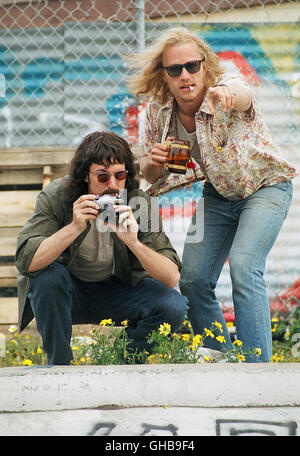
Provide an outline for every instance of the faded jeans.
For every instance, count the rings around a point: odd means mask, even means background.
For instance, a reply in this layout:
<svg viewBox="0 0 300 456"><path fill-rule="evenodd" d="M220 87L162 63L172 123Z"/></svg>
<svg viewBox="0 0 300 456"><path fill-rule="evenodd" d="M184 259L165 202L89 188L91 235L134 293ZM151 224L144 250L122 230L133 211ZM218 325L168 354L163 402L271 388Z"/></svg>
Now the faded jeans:
<svg viewBox="0 0 300 456"><path fill-rule="evenodd" d="M92 324L99 325L101 320L110 318L118 327L122 321L128 319L128 327L125 329L131 342L129 348L133 351L150 350L146 337L161 324L165 322L171 324L172 331L176 330L185 318L187 308L186 304L187 299L177 291L164 285L150 277L142 278L136 287L132 287L114 278L108 279L102 282L84 282L76 278L69 273L66 267L61 264L55 262L30 279L29 292L29 297L35 318L38 330L42 337L44 350L48 357L48 364L67 365L73 358L70 342L72 331L72 324Z"/></svg>
<svg viewBox="0 0 300 456"><path fill-rule="evenodd" d="M263 276L267 257L278 235L288 211L292 197L292 181L285 181L269 187L263 187L243 200L231 201L223 197L208 182L204 186L204 236L200 243L185 243L182 261L183 265L180 284L180 290L189 300L188 316L195 333L203 334L204 328L210 329L214 321L221 322L226 343L220 343L214 338L206 337L204 346L221 351L232 348L231 338L215 293L217 283L226 259L229 259L230 272L237 338L243 342L243 351L250 351L260 347L262 353L260 357L246 357L246 362L268 362L272 355L272 342L269 301ZM194 215L193 225L196 220Z"/></svg>

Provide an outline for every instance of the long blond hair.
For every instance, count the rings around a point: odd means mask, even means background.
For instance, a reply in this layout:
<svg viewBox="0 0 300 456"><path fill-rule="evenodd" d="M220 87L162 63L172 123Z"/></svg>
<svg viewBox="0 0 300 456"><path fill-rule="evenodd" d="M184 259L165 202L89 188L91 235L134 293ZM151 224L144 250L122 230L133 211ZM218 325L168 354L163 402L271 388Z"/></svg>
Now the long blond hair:
<svg viewBox="0 0 300 456"><path fill-rule="evenodd" d="M165 31L161 36L154 41L152 45L139 54L133 54L128 57L129 66L134 72L129 78L128 83L128 87L136 97L152 98L161 103L165 102L170 94L167 83L163 79L163 70L161 66L163 53L166 47L180 45L190 42L195 43L198 48L200 53L205 60L204 64L206 69L206 90L217 83L215 82L221 77L224 72L221 67L218 56L212 51L208 44L185 28L181 27L174 27Z"/></svg>

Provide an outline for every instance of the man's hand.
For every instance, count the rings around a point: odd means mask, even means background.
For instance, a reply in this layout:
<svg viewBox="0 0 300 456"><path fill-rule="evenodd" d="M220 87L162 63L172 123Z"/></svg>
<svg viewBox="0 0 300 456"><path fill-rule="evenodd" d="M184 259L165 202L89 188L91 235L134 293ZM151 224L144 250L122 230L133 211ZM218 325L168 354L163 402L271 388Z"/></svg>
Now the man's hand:
<svg viewBox="0 0 300 456"><path fill-rule="evenodd" d="M98 215L97 204L92 200L95 200L95 195L89 194L87 195L82 195L74 202L73 207L73 224L79 232L83 232L86 229L88 220L96 219Z"/></svg>
<svg viewBox="0 0 300 456"><path fill-rule="evenodd" d="M117 235L127 246L137 258L143 267L150 276L171 288L175 287L180 277L178 267L172 260L142 243L138 238L139 226L133 214L130 206L115 205L114 207L117 212L119 212L119 225L114 225L109 222L109 226L115 231Z"/></svg>
<svg viewBox="0 0 300 456"><path fill-rule="evenodd" d="M149 155L150 165L160 168L168 161L169 152L170 150L170 146L169 141L173 141L174 137L168 137L164 143L155 143Z"/></svg>
<svg viewBox="0 0 300 456"><path fill-rule="evenodd" d="M226 112L232 110L234 106L235 100L235 93L229 87L221 85L209 88L207 94L208 99L211 110L211 114L214 115L216 106L220 101L221 103L222 111Z"/></svg>
<svg viewBox="0 0 300 456"><path fill-rule="evenodd" d="M132 212L132 208L129 206L121 205L117 204L119 205L114 205L114 209L119 213L119 223L116 225L109 223L108 224L116 233L119 238L130 248L133 248L138 241L137 234L139 230L139 226Z"/></svg>
<svg viewBox="0 0 300 456"><path fill-rule="evenodd" d="M95 195L83 195L74 202L73 207L73 220L70 224L65 226L41 242L32 259L27 271L30 273L41 269L47 266L57 259L62 253L85 229L87 225L87 221L91 219L96 219L98 215L97 204L93 202Z"/></svg>

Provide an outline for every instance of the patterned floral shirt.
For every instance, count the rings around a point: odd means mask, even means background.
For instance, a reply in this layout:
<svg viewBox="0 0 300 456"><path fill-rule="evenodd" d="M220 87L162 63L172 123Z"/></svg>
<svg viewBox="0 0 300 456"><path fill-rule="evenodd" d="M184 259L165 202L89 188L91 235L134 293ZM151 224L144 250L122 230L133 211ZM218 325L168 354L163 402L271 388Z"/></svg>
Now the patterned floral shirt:
<svg viewBox="0 0 300 456"><path fill-rule="evenodd" d="M250 109L244 113L233 110L226 112L222 111L220 102L217 105L214 117L211 113L207 97L205 97L201 106L195 117L197 139L200 151L200 161L193 159L194 169L188 169L186 175L178 175L170 173L163 167L161 175L155 183L147 191L152 196L156 196L200 180L209 181L221 195L230 200L237 200L246 198L261 187L273 185L281 181L290 180L297 175L295 168L281 156L280 150L273 142L263 119L255 98L252 93L252 101ZM154 143L161 143L169 136L177 137L176 102L171 96L166 104L162 105L155 101L150 101L147 105L144 132L144 144L145 156L149 155ZM251 90L249 85L240 77L226 74L219 83L229 85L235 83L242 84Z"/></svg>

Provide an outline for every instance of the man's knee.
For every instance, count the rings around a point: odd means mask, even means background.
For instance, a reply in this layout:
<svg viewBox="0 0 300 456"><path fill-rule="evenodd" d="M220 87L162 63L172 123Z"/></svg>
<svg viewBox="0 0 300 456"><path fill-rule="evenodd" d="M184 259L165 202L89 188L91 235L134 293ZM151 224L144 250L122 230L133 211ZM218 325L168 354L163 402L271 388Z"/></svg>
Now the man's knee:
<svg viewBox="0 0 300 456"><path fill-rule="evenodd" d="M188 309L187 302L187 298L174 289L167 289L161 297L159 304L159 310L163 313L165 321L164 322L172 324L172 330L175 330L184 320Z"/></svg>
<svg viewBox="0 0 300 456"><path fill-rule="evenodd" d="M195 276L194 274L189 277L186 276L181 279L179 283L180 292L186 296L188 296L192 293L193 295L195 292L200 294L211 293L212 291L212 287L210 281L204 276Z"/></svg>
<svg viewBox="0 0 300 456"><path fill-rule="evenodd" d="M253 276L258 277L263 275L263 269L260 269L256 263L253 255L249 255L245 254L244 255L238 254L231 254L229 260L230 274L233 286L245 286L249 285L252 281Z"/></svg>
<svg viewBox="0 0 300 456"><path fill-rule="evenodd" d="M42 290L48 293L52 291L54 286L60 286L67 287L70 281L70 277L69 273L66 268L66 267L59 263L54 262L46 268L30 278L30 286L35 288L38 287Z"/></svg>

